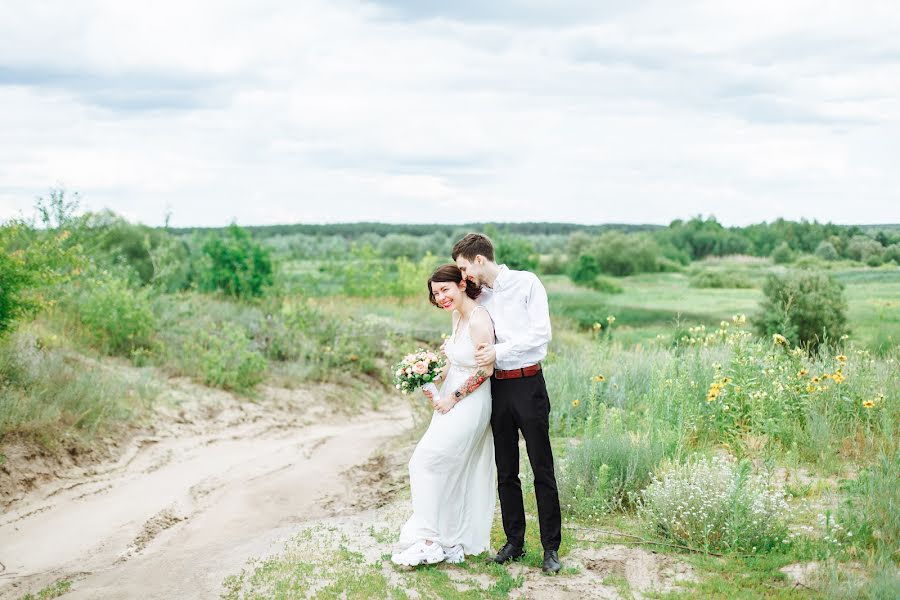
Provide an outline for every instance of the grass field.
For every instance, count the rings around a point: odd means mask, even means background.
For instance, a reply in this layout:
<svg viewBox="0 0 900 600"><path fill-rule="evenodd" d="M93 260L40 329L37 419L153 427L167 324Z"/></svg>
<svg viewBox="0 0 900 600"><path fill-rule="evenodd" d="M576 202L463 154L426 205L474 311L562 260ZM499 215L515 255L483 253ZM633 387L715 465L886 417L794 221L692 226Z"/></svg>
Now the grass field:
<svg viewBox="0 0 900 600"><path fill-rule="evenodd" d="M617 317L617 339L628 344L648 341L660 334L668 335L676 328L676 324L714 326L736 314L744 313L751 319L758 309L762 294L759 288L728 289L696 288L689 286L689 277L681 272L637 275L616 280L623 288L622 294L604 294L576 286L565 276L549 276L544 278L551 301L551 312L556 316L572 318L578 325L586 328L596 321L602 322L610 314ZM858 346L882 351L900 340L900 268L845 268L831 274L846 285L849 321L852 333L851 338ZM741 263L735 263L732 268L741 268Z"/></svg>

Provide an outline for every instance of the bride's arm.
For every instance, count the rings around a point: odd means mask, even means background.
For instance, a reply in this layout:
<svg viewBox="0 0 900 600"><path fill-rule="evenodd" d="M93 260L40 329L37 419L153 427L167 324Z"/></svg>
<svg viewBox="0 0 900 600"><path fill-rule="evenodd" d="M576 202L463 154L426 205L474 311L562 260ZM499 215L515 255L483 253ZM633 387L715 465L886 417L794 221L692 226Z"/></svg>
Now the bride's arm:
<svg viewBox="0 0 900 600"><path fill-rule="evenodd" d="M485 367L479 366L475 370L456 391L446 398L441 398L436 404L436 408L439 412L446 413L456 404L467 396L473 393L493 374L494 368L492 364ZM490 318L485 311L479 311L471 316L470 332L473 343L476 347L481 343L487 343L492 344L494 341L492 324Z"/></svg>

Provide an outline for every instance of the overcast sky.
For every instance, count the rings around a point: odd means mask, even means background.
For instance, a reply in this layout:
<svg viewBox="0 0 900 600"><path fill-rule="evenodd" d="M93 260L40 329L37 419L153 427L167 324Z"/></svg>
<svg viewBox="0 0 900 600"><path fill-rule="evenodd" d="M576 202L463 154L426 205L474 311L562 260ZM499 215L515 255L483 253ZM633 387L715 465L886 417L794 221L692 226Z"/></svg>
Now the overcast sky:
<svg viewBox="0 0 900 600"><path fill-rule="evenodd" d="M522 1L490 0L268 1L0 0L0 220L30 211L34 198L58 183L81 194L88 209L110 208L130 219L156 225L171 211L174 226L367 221L411 222L529 221L658 223L710 213L728 226L784 218L854 223L900 223L900 3L896 0Z"/></svg>

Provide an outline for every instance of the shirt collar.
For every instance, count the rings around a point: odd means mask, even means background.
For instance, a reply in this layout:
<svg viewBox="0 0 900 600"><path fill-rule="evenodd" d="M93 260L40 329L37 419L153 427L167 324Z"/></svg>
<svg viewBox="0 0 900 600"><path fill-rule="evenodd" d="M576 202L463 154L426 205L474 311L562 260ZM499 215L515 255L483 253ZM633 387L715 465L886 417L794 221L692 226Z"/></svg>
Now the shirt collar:
<svg viewBox="0 0 900 600"><path fill-rule="evenodd" d="M491 288L493 291L497 291L503 287L503 283L506 278L505 276L508 275L509 271L508 267L504 264L500 264L499 267L499 271L494 281L493 287Z"/></svg>

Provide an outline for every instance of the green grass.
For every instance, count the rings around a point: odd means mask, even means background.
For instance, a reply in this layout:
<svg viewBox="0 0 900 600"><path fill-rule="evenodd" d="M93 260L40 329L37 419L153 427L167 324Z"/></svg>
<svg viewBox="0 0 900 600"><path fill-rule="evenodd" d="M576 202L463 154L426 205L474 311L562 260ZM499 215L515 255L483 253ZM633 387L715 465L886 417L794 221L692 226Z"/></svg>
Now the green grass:
<svg viewBox="0 0 900 600"><path fill-rule="evenodd" d="M60 580L44 588L37 593L37 595L27 594L20 599L23 600L50 600L61 596L71 590L72 582L64 579L65 580Z"/></svg>
<svg viewBox="0 0 900 600"><path fill-rule="evenodd" d="M687 275L680 273L639 274L619 279L623 292L615 295L603 294L575 286L564 276L544 276L553 315L570 319L585 329L594 321L602 321L610 314L616 317L615 339L627 344L645 343L660 334L669 334L678 322L687 325L705 324L711 326L742 312L751 318L757 311L763 293L755 288L735 289L693 288ZM861 346L883 352L900 341L900 269L894 267L870 268L856 267L833 271L833 275L846 285L849 324L852 331L851 339ZM742 263L722 262L731 269L750 271L750 277L761 277L759 266L748 267Z"/></svg>

